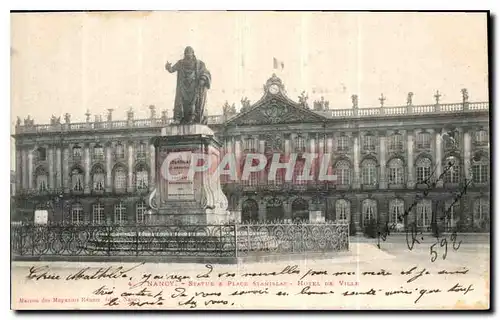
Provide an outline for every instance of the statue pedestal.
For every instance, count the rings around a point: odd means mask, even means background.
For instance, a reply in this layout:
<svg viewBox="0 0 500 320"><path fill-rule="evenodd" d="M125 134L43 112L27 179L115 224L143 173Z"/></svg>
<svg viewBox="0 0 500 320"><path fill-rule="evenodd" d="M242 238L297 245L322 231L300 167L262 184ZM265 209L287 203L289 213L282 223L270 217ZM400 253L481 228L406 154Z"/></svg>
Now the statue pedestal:
<svg viewBox="0 0 500 320"><path fill-rule="evenodd" d="M154 140L156 160L156 188L150 197L153 214L149 216L149 222L165 224L220 224L230 221L230 216L227 210L228 202L221 188L220 179L217 168L221 160L221 155L220 151L221 145L214 137L213 131L208 126L197 124L189 125L173 125L162 129L162 135Z"/></svg>

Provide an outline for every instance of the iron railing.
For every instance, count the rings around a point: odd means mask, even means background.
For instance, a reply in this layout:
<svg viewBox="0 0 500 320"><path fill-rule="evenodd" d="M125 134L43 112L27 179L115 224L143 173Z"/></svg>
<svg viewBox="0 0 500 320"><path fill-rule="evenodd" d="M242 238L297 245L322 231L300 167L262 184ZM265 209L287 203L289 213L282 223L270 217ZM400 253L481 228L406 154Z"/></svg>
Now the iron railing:
<svg viewBox="0 0 500 320"><path fill-rule="evenodd" d="M22 224L11 225L11 240L13 257L72 256L172 256L235 257L266 254L281 254L315 252L334 252L347 251L349 247L349 226L345 224L325 223L296 223L278 224L251 223L247 224L201 225L47 225Z"/></svg>

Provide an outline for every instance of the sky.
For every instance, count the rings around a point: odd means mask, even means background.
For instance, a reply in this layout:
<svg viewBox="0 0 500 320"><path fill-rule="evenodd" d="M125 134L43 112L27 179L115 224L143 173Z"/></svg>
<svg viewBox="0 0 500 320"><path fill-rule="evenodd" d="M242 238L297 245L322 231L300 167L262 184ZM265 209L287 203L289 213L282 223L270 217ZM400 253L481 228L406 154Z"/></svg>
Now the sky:
<svg viewBox="0 0 500 320"><path fill-rule="evenodd" d="M108 108L114 108L113 119L126 119L126 110L133 108L137 118L148 118L150 105L156 105L158 116L164 108L172 115L176 77L165 70L165 63L181 60L185 46L192 46L198 59L204 61L212 74L212 84L207 103L208 114L221 114L223 102L235 103L239 109L241 97L247 96L253 103L263 95L263 83L275 72L283 81L289 97L296 101L303 90L307 92L310 104L324 96L332 108L351 108L351 94L359 95L359 107L378 107L380 94L384 93L386 106L406 104L407 92L414 92L413 104L433 103L435 90L442 92L442 103L461 101L461 88L468 88L471 101L488 101L487 21L484 13L386 13L250 12L160 12L70 13L33 13L11 14L11 123L19 116L23 119L30 114L36 124L49 123L51 115L61 116L68 111L73 122L84 122L86 110L104 117ZM284 63L284 70L273 70L273 56Z"/></svg>

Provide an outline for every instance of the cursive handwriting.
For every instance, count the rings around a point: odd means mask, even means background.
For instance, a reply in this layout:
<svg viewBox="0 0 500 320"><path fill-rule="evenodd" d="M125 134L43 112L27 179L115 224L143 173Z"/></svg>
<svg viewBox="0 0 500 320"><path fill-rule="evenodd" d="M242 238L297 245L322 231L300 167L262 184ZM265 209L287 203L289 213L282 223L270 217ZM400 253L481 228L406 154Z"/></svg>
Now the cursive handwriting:
<svg viewBox="0 0 500 320"><path fill-rule="evenodd" d="M27 275L27 279L34 280L60 280L60 276L59 275L54 273L50 274L49 271L49 266L42 266L38 267L32 266L29 270L29 274Z"/></svg>
<svg viewBox="0 0 500 320"><path fill-rule="evenodd" d="M116 267L99 268L94 272L92 272L90 267L86 267L73 274L68 275L65 280L93 280L112 279L127 278L129 272L143 265L145 263L143 262L130 268L126 269L122 266Z"/></svg>

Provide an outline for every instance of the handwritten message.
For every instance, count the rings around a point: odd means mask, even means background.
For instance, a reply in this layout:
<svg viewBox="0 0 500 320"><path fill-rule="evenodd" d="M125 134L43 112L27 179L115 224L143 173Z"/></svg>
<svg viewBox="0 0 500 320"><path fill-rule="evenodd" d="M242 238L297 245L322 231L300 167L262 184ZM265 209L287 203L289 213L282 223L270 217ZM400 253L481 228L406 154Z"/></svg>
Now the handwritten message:
<svg viewBox="0 0 500 320"><path fill-rule="evenodd" d="M310 307L343 308L351 309L360 304L390 308L432 306L439 302L467 300L469 296L475 295L473 300L482 295L484 287L469 267L448 268L444 267L429 268L417 265L400 268L382 268L378 269L341 267L324 265L319 268L299 266L295 264L249 269L227 266L200 265L191 270L171 272L160 270L150 271L147 264L141 263L127 266L85 267L69 272L54 269L48 265L30 266L22 280L25 286L36 288L59 286L65 289L64 293L55 291L40 298L33 298L35 290L24 296L16 297L15 305L22 307L30 305L33 309L45 305L54 305L80 307L84 305L92 309L116 308L121 309L134 308L151 309L243 308L280 306L294 308Z"/></svg>

